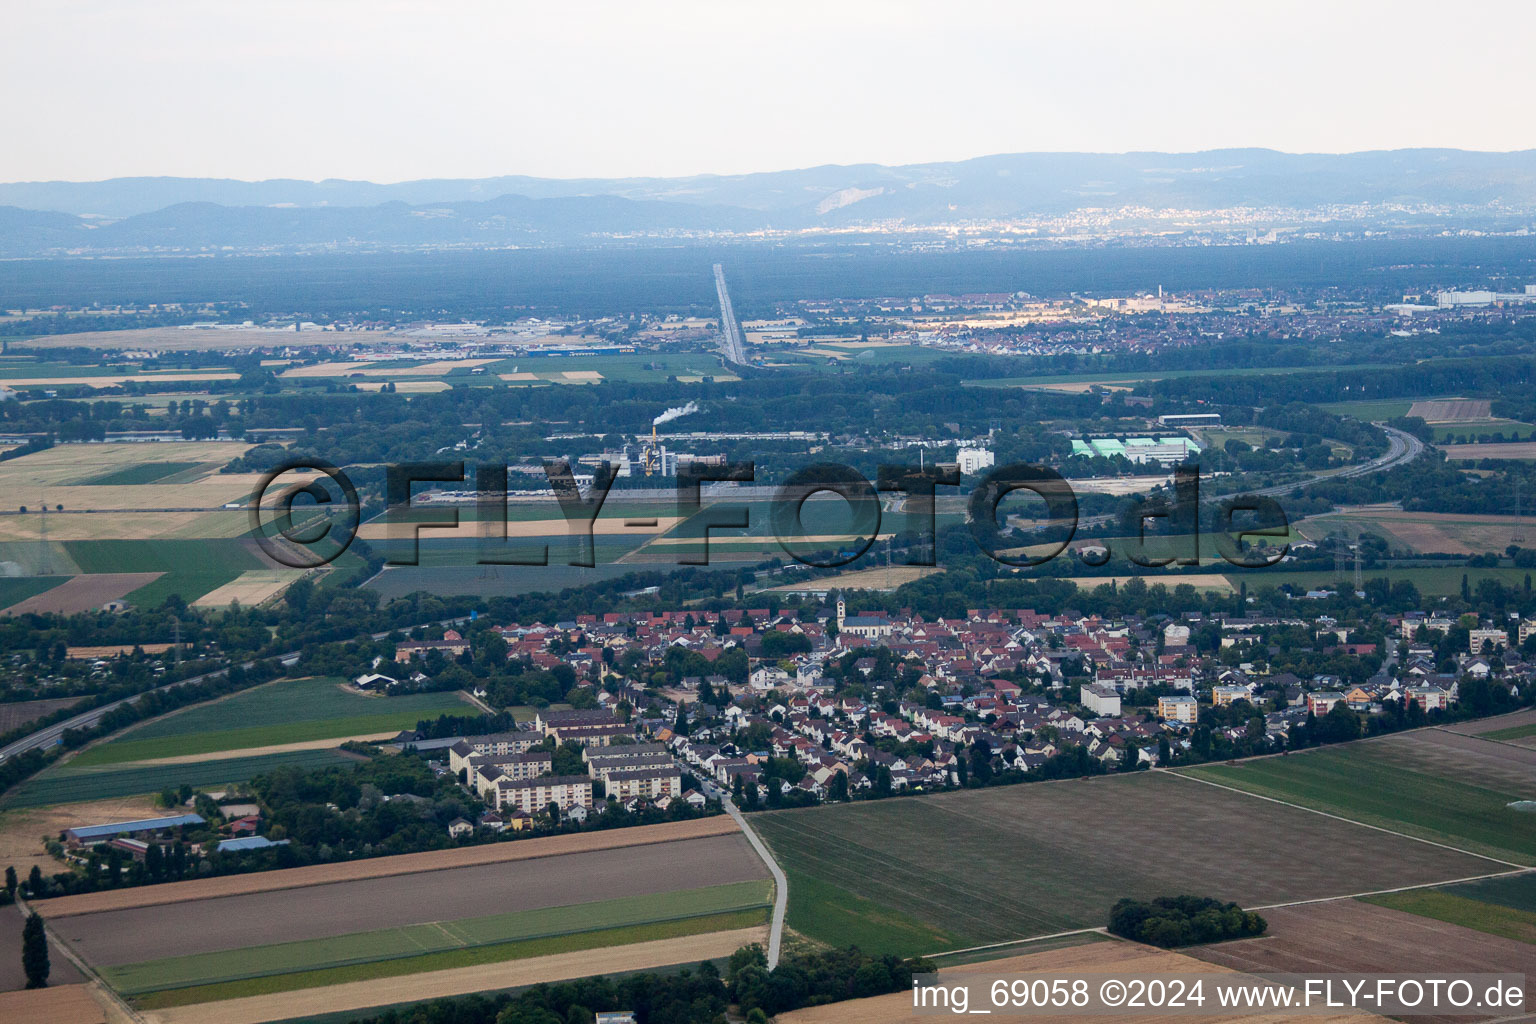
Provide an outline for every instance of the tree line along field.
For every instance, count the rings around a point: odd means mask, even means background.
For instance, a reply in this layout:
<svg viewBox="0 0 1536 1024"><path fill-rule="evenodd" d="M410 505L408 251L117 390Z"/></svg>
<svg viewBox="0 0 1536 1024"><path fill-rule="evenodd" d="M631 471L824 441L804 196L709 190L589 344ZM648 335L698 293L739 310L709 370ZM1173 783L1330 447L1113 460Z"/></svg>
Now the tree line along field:
<svg viewBox="0 0 1536 1024"><path fill-rule="evenodd" d="M1536 751L1466 737L1494 751L1510 751L1506 765L1477 763L1476 755L1435 748L1409 734L1227 765L1208 765L1177 770L1183 774L1258 795L1290 802L1521 865L1536 866L1536 815L1509 807L1517 800L1536 799L1536 774L1523 757Z"/></svg>
<svg viewBox="0 0 1536 1024"><path fill-rule="evenodd" d="M316 768L351 762L351 757L332 749L310 749L254 756L141 766L113 764L79 769L68 763L50 767L7 793L0 805L6 807L34 807L154 793L185 784L198 788L214 787L248 780L282 765Z"/></svg>
<svg viewBox="0 0 1536 1024"><path fill-rule="evenodd" d="M1197 882L1201 892L1255 906L1482 875L1501 869L1496 862L1157 772L1035 784L758 814L752 820L791 877L788 924L813 939L857 943L867 950L911 954L943 951L913 945L936 938L973 946L1102 925L1115 900L1185 891ZM870 918L844 913L838 905L851 895ZM796 887L795 878L810 878L813 884Z"/></svg>
<svg viewBox="0 0 1536 1024"><path fill-rule="evenodd" d="M101 968L102 977L116 990L144 1008L163 1007L485 963L712 931L730 930L764 923L772 895L770 881L744 881L670 893L663 900L648 894L571 905L406 926L320 939L267 945Z"/></svg>
<svg viewBox="0 0 1536 1024"><path fill-rule="evenodd" d="M375 733L383 737L414 726L418 721L447 713L464 713L471 709L457 692L434 692L389 696L367 696L342 689L343 680L331 676L276 681L135 726L120 737L81 752L68 763L75 768L230 751Z"/></svg>

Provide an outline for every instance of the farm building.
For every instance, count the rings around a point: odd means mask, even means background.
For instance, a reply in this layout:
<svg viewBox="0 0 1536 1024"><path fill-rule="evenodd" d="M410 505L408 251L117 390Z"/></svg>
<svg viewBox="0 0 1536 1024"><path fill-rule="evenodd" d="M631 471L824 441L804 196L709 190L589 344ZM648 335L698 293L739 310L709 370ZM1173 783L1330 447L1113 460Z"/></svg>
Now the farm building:
<svg viewBox="0 0 1536 1024"><path fill-rule="evenodd" d="M78 826L65 830L62 835L65 842L72 847L88 846L122 837L151 836L172 832L186 826L206 825L205 819L196 813L89 826Z"/></svg>

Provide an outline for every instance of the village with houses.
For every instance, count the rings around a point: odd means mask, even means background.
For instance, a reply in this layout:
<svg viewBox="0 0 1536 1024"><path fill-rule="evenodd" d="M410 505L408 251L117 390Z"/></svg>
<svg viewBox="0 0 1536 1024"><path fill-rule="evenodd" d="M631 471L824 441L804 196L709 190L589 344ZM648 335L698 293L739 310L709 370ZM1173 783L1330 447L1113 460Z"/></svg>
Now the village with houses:
<svg viewBox="0 0 1536 1024"><path fill-rule="evenodd" d="M980 608L961 621L850 611L840 598L820 608L584 614L569 622L496 625L477 634L505 640L508 658L542 670L568 666L589 708L539 711L506 733L416 741L404 733L396 744L435 759L486 807L478 822L457 821L452 830L530 828L549 813L581 823L613 800L630 809L682 800L700 809L726 796L746 810L943 790L951 787L1159 767L1276 752L1439 720L1457 707L1463 684L1502 688L1515 698L1536 672L1518 651L1536 632L1536 622L1515 619L1506 624L1414 612L1345 625L1329 617L1239 617L1205 613L1118 619ZM472 658L473 638L449 628L439 637L396 644L400 680L374 672L358 677L357 684L402 692L426 682L427 657ZM664 679L671 652L684 651L710 666L738 647L747 657L744 679L710 672ZM1276 668L1310 655L1345 670L1307 675ZM553 749L578 748L581 772L557 773ZM1310 637L1309 647L1281 650L1272 640ZM1318 727L1329 722L1350 722L1343 734Z"/></svg>

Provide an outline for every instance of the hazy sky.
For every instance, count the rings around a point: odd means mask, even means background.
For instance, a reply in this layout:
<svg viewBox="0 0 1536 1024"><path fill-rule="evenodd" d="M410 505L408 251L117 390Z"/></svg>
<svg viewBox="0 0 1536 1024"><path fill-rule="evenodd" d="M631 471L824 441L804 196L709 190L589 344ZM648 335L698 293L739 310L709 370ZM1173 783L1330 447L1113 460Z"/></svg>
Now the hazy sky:
<svg viewBox="0 0 1536 1024"><path fill-rule="evenodd" d="M560 177L726 173L855 162L910 163L1019 151L1195 150L1233 145L1330 152L1421 146L1498 150L1536 148L1536 77L1529 48L1536 35L1536 5L1524 2L1124 2L998 3L800 0L599 3L324 0L207 3L170 0L7 0L0 18L0 180L91 179L123 175L403 179L528 174Z"/></svg>

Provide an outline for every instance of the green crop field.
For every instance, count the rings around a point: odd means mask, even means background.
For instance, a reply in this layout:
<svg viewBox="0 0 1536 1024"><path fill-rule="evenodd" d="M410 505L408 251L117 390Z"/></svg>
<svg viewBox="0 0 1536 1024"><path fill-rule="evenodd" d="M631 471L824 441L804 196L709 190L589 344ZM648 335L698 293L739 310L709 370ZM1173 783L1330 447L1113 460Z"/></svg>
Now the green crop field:
<svg viewBox="0 0 1536 1024"><path fill-rule="evenodd" d="M1483 739L1505 742L1536 736L1536 722L1480 734Z"/></svg>
<svg viewBox="0 0 1536 1024"><path fill-rule="evenodd" d="M1521 794L1470 783L1441 764L1424 764L1425 771L1416 770L1384 743L1359 743L1230 765L1213 765L1179 770L1190 776L1335 814L1361 822L1520 864L1536 865L1536 816L1511 809L1508 804L1522 798Z"/></svg>
<svg viewBox="0 0 1536 1024"><path fill-rule="evenodd" d="M3 801L4 806L40 806L154 793L185 784L200 788L245 781L281 765L294 764L311 768L337 764L353 764L354 760L332 750L323 749L175 764L132 767L113 765L77 769L68 764L47 769L10 792Z"/></svg>
<svg viewBox="0 0 1536 1024"><path fill-rule="evenodd" d="M0 610L47 591L61 584L70 577L64 576L32 577L0 577Z"/></svg>
<svg viewBox="0 0 1536 1024"><path fill-rule="evenodd" d="M1322 404L1316 407L1321 410L1339 415L1350 416L1363 421L1381 421L1406 416L1414 402L1413 398L1399 400L1382 400L1350 401Z"/></svg>
<svg viewBox="0 0 1536 1024"><path fill-rule="evenodd" d="M1444 887L1443 891L1487 904L1492 904L1536 914L1536 874L1524 874L1485 879L1479 881Z"/></svg>
<svg viewBox="0 0 1536 1024"><path fill-rule="evenodd" d="M424 954L548 938L754 910L771 904L771 882L745 881L668 894L664 899L648 894L574 905L515 912L470 919L414 925L319 939L282 943L180 957L103 969L103 975L118 991L132 996L157 991L420 956Z"/></svg>
<svg viewBox="0 0 1536 1024"><path fill-rule="evenodd" d="M1363 898L1365 902L1519 941L1536 944L1536 912L1485 902L1459 895L1448 889L1421 889Z"/></svg>
<svg viewBox="0 0 1536 1024"><path fill-rule="evenodd" d="M243 571L267 567L247 544L236 538L184 540L84 540L63 542L67 552L84 573L174 572L183 566L195 566L198 573L227 572L231 579Z"/></svg>
<svg viewBox="0 0 1536 1024"><path fill-rule="evenodd" d="M203 464L196 462L143 462L77 481L81 485L138 485L162 482L184 471L198 468Z"/></svg>
<svg viewBox="0 0 1536 1024"><path fill-rule="evenodd" d="M1482 579L1495 579L1507 586L1520 587L1528 570L1512 568L1465 568L1461 566L1438 567L1382 568L1363 571L1364 580L1385 578L1393 582L1410 581L1426 597L1459 595L1463 575L1474 590ZM1246 581L1250 589L1287 584L1305 589L1325 588L1339 589L1341 584L1336 574L1330 570L1307 571L1279 571L1267 568L1241 569L1228 567L1225 571L1234 584Z"/></svg>
<svg viewBox="0 0 1536 1024"><path fill-rule="evenodd" d="M279 681L145 723L120 738L82 752L67 765L72 769L156 758L175 757L372 733L383 735L413 727L418 721L445 713L470 713L474 710L453 692L436 692L387 697L365 696L341 690L339 679L322 677Z"/></svg>
<svg viewBox="0 0 1536 1024"><path fill-rule="evenodd" d="M1252 906L1345 894L1364 889L1463 878L1491 870L1488 861L1161 773L1141 773L1077 781L1034 784L757 814L751 820L787 871L813 884L790 885L789 921L810 938L831 943L857 942L869 951L927 953L1101 926L1116 900L1188 891L1197 873L1199 891Z"/></svg>

